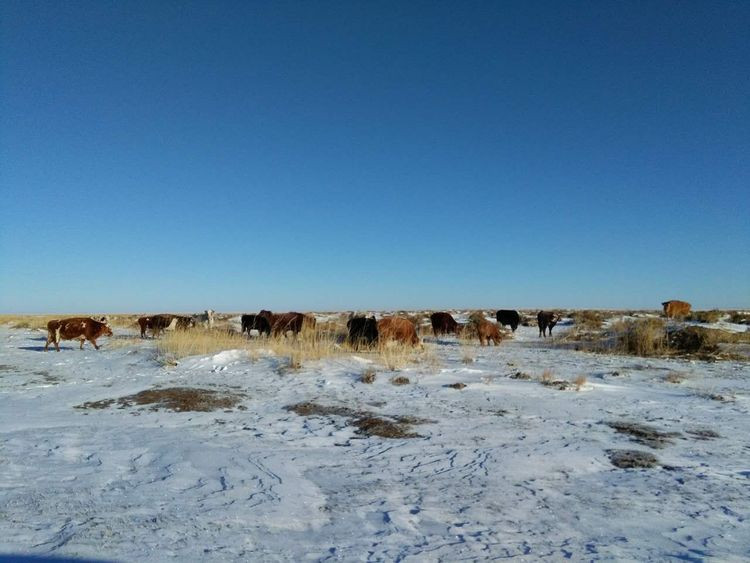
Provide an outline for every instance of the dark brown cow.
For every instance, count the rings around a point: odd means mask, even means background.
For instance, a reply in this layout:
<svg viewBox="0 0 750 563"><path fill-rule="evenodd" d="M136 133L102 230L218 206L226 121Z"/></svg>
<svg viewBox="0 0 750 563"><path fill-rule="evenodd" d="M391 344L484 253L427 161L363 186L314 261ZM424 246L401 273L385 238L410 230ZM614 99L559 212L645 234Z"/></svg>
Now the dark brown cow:
<svg viewBox="0 0 750 563"><path fill-rule="evenodd" d="M444 312L435 312L430 317L432 327L434 336L436 336L443 334L459 334L459 326L450 313Z"/></svg>
<svg viewBox="0 0 750 563"><path fill-rule="evenodd" d="M546 338L547 334L547 330L549 330L549 336L552 336L552 329L560 319L560 315L554 312L544 311L538 311L537 318L539 330L539 336L543 336Z"/></svg>
<svg viewBox="0 0 750 563"><path fill-rule="evenodd" d="M664 313L668 318L683 317L687 316L691 310L691 304L687 302L676 300L671 300L662 303Z"/></svg>
<svg viewBox="0 0 750 563"><path fill-rule="evenodd" d="M485 319L481 319L476 324L476 329L480 342L482 346L488 345L491 340L497 347L502 339L498 325Z"/></svg>
<svg viewBox="0 0 750 563"><path fill-rule="evenodd" d="M45 347L46 352L50 343L54 343L57 351L60 351L59 344L60 340L67 340L80 339L80 349L83 349L84 341L88 340L98 351L99 347L96 343L96 339L102 336L112 336L112 331L108 325L99 321L86 317L77 317L51 321L47 324L48 334L47 341Z"/></svg>
<svg viewBox="0 0 750 563"><path fill-rule="evenodd" d="M254 314L243 314L241 318L242 328L242 333L247 332L249 338L250 336L250 331L254 329L258 331L259 335L267 334L269 337L271 333L271 325L269 321L266 317Z"/></svg>
<svg viewBox="0 0 750 563"><path fill-rule="evenodd" d="M151 317L145 316L147 317L140 317L137 322L138 322L140 329L140 334L141 338L145 338L147 329L152 329L151 321Z"/></svg>
<svg viewBox="0 0 750 563"><path fill-rule="evenodd" d="M300 332L305 324L305 315L296 312L292 312L280 314L274 314L270 311L266 310L262 310L259 314L259 316L266 318L270 324L273 336L277 337L281 335L285 335L288 331L292 331L295 336Z"/></svg>
<svg viewBox="0 0 750 563"><path fill-rule="evenodd" d="M357 349L361 346L371 346L378 342L378 331L377 322L374 316L369 318L363 317L356 317L352 318L347 322L348 336L348 342L353 348Z"/></svg>
<svg viewBox="0 0 750 563"><path fill-rule="evenodd" d="M175 315L173 314L159 314L143 318L147 319L146 327L152 329L154 337L158 337L162 330L177 330L175 329L185 330L195 326L195 322L192 317ZM145 329L142 333L145 334Z"/></svg>
<svg viewBox="0 0 750 563"><path fill-rule="evenodd" d="M410 320L400 317L385 317L377 322L379 341L382 344L390 340L394 340L403 344L415 346L419 345L420 341L417 335L415 325Z"/></svg>

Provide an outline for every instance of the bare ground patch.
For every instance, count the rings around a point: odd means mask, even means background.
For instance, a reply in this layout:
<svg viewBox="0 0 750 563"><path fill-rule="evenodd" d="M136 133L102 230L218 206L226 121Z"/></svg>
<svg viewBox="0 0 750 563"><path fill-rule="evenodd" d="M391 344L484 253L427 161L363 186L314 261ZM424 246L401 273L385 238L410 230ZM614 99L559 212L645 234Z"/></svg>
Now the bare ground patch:
<svg viewBox="0 0 750 563"><path fill-rule="evenodd" d="M181 387L145 390L135 394L117 398L83 403L74 407L78 409L104 409L116 404L121 408L136 406L151 405L151 410L157 410L161 409L179 412L191 411L196 412L208 412L223 409L231 409L238 406L246 395L235 392L224 392L208 389Z"/></svg>
<svg viewBox="0 0 750 563"><path fill-rule="evenodd" d="M633 441L656 449L660 449L673 444L672 438L680 436L679 432L663 432L651 426L634 422L622 421L605 422L610 427L618 432L630 436Z"/></svg>
<svg viewBox="0 0 750 563"><path fill-rule="evenodd" d="M359 411L343 406L327 406L312 402L305 402L283 407L301 416L340 416L347 419L347 425L355 427L355 434L397 439L404 438L418 438L423 436L412 431L410 426L428 423L433 421L410 416L391 415L379 415L366 411Z"/></svg>
<svg viewBox="0 0 750 563"><path fill-rule="evenodd" d="M634 450L607 450L610 460L616 467L625 469L634 468L651 468L660 464L658 458L649 452Z"/></svg>

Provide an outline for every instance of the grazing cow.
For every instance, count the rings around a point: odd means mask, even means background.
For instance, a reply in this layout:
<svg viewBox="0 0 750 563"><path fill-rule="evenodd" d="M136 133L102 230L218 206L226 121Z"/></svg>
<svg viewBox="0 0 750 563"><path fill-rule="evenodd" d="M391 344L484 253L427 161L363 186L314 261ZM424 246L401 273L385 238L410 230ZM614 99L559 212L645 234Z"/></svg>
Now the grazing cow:
<svg viewBox="0 0 750 563"><path fill-rule="evenodd" d="M519 313L515 310L498 310L496 314L496 318L498 323L503 326L510 326L512 331L515 332L520 322L520 317Z"/></svg>
<svg viewBox="0 0 750 563"><path fill-rule="evenodd" d="M374 316L369 318L363 317L356 317L351 319L347 322L348 336L348 341L351 346L356 349L362 345L371 346L378 342L379 335L377 322Z"/></svg>
<svg viewBox="0 0 750 563"><path fill-rule="evenodd" d="M500 334L498 325L485 319L480 319L476 324L476 329L480 342L482 346L488 345L491 340L497 347L502 339Z"/></svg>
<svg viewBox="0 0 750 563"><path fill-rule="evenodd" d="M377 324L380 345L390 340L394 340L404 344L415 346L419 345L420 341L417 335L415 326L413 322L407 319L400 317L383 317Z"/></svg>
<svg viewBox="0 0 750 563"><path fill-rule="evenodd" d="M151 328L153 333L154 337L158 336L162 330L172 331L178 329L185 330L195 326L195 322L192 317L169 314L160 314L144 318L147 319L145 324L146 328Z"/></svg>
<svg viewBox="0 0 750 563"><path fill-rule="evenodd" d="M687 302L676 300L671 300L662 303L663 310L667 318L684 317L690 313L691 309L691 304Z"/></svg>
<svg viewBox="0 0 750 563"><path fill-rule="evenodd" d="M435 337L442 334L459 334L459 326L450 313L444 312L435 312L430 317L433 333Z"/></svg>
<svg viewBox="0 0 750 563"><path fill-rule="evenodd" d="M296 312L292 312L280 314L274 314L270 311L266 310L262 310L258 315L266 318L270 324L273 336L277 337L281 335L286 335L287 331L292 331L295 337L302 329L305 322L305 315Z"/></svg>
<svg viewBox="0 0 750 563"><path fill-rule="evenodd" d="M552 334L552 329L561 318L557 313L546 311L539 311L537 318L539 330L539 336L544 336L546 339L548 329L550 337Z"/></svg>
<svg viewBox="0 0 750 563"><path fill-rule="evenodd" d="M254 329L258 331L259 335L267 334L269 337L271 333L271 325L269 321L266 317L254 314L243 314L241 318L242 328L242 333L247 332L249 338L250 336L250 331Z"/></svg>
<svg viewBox="0 0 750 563"><path fill-rule="evenodd" d="M67 340L80 339L80 349L83 349L84 341L88 340L98 351L99 347L96 343L96 339L102 336L112 336L112 331L108 325L99 321L86 317L77 317L50 321L47 323L48 334L47 341L45 347L46 352L50 343L54 343L56 350L60 351L59 344L60 340Z"/></svg>

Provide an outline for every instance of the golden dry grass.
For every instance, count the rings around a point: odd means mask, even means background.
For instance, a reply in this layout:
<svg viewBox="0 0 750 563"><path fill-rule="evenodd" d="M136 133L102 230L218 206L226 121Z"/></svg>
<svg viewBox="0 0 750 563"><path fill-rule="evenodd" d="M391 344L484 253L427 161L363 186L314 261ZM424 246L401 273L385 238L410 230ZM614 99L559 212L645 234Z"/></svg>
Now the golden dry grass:
<svg viewBox="0 0 750 563"><path fill-rule="evenodd" d="M623 353L641 356L657 356L664 355L668 350L664 320L657 318L646 318L648 319L618 321L612 325L612 331L616 337L616 350Z"/></svg>

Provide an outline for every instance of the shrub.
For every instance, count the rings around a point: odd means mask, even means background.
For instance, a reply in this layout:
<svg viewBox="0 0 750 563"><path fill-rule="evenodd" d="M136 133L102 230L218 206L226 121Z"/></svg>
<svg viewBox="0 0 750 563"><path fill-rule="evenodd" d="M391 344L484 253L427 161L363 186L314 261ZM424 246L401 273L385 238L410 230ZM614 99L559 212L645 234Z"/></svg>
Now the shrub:
<svg viewBox="0 0 750 563"><path fill-rule="evenodd" d="M601 313L591 310L583 310L581 311L576 311L571 314L571 318L572 318L576 327L587 330L597 330L601 328L604 322L604 318Z"/></svg>
<svg viewBox="0 0 750 563"><path fill-rule="evenodd" d="M617 350L623 353L641 356L654 356L664 354L667 350L667 344L664 320L657 318L647 318L640 320L619 321L613 325L612 330L616 341L615 345Z"/></svg>
<svg viewBox="0 0 750 563"><path fill-rule="evenodd" d="M711 310L709 311L696 311L687 317L687 320L699 322L704 323L715 323L719 321L724 315L723 311L716 310Z"/></svg>
<svg viewBox="0 0 750 563"><path fill-rule="evenodd" d="M729 322L737 324L750 324L750 312L739 311L735 311L730 314Z"/></svg>

